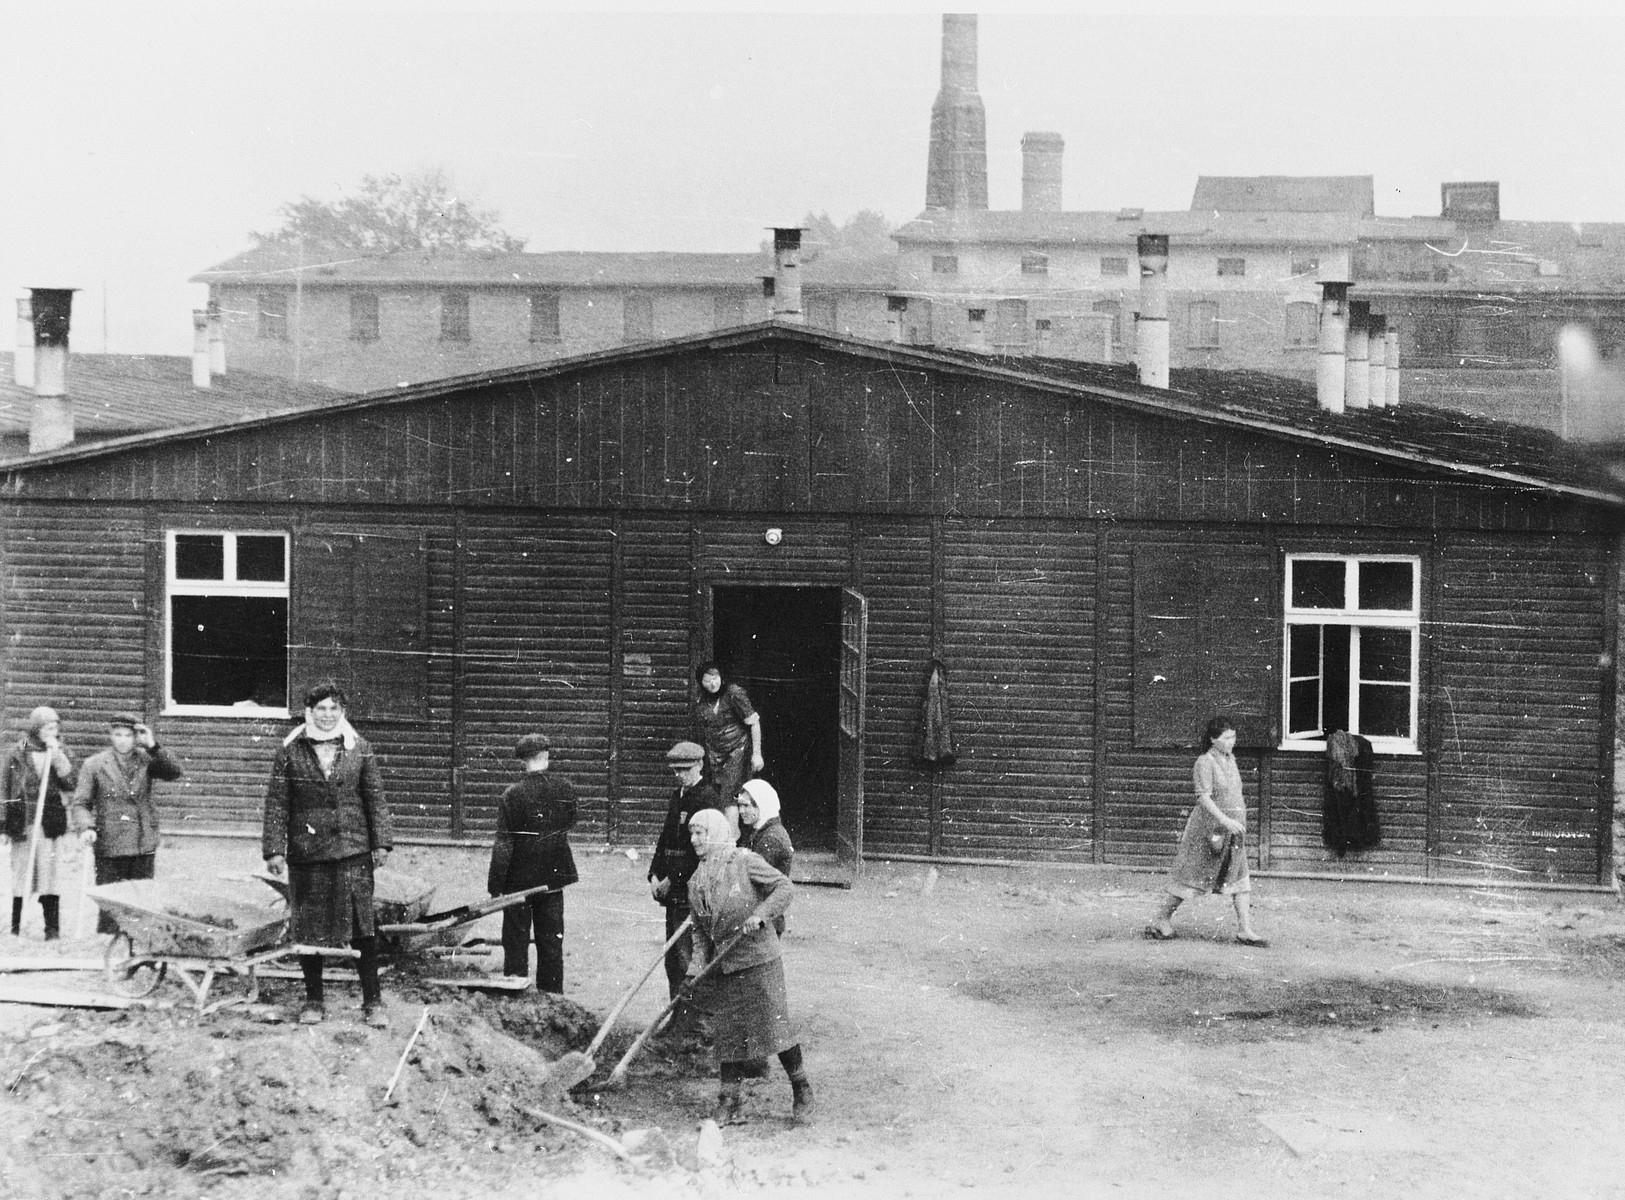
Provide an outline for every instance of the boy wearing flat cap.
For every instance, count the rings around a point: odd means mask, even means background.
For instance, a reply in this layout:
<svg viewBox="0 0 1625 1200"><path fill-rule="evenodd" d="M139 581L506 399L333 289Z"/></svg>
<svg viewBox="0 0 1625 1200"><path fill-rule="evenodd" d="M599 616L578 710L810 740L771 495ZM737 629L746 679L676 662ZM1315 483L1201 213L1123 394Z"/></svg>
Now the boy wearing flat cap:
<svg viewBox="0 0 1625 1200"><path fill-rule="evenodd" d="M72 821L83 843L94 850L96 884L154 878L159 831L158 813L151 790L152 781L176 781L184 774L180 763L157 743L150 727L136 715L125 713L113 717L108 723L109 747L91 756L81 767L73 799ZM116 924L104 913L98 913L97 934L118 932Z"/></svg>
<svg viewBox="0 0 1625 1200"><path fill-rule="evenodd" d="M545 885L553 890L531 896L526 903L504 909L502 933L505 975L522 977L527 975L532 924L537 948L536 985L540 992L563 993L564 887L579 880L567 835L577 819L575 789L567 779L550 771L550 740L542 733L528 733L519 739L514 754L524 765L524 778L506 789L498 805L495 839L488 877L488 893L494 897Z"/></svg>
<svg viewBox="0 0 1625 1200"><path fill-rule="evenodd" d="M715 786L702 779L706 751L697 743L681 740L667 752L666 759L677 787L669 802L665 821L651 860L648 876L653 898L665 907L665 925L667 941L690 915L687 885L699 862L688 833L688 820L700 809L725 809ZM666 954L665 965L670 996L675 997L686 978L692 951L692 934L687 932Z"/></svg>

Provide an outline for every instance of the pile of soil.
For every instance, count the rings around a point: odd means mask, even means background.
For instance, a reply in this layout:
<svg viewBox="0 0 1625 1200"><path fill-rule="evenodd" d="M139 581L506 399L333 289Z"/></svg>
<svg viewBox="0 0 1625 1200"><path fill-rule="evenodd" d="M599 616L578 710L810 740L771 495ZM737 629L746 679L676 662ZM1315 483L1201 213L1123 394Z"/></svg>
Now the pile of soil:
<svg viewBox="0 0 1625 1200"><path fill-rule="evenodd" d="M10 1195L87 1197L127 1195L297 1197L460 1195L471 1175L491 1170L496 1155L520 1156L529 1179L569 1172L583 1155L599 1155L574 1136L521 1115L523 1107L582 1118L564 1092L575 1081L562 1057L585 1046L596 1026L590 1013L562 997L529 994L519 999L449 999L440 995L386 1106L382 1098L422 1008L397 1005L394 1028L374 1031L330 1002L328 1022L313 1027L286 1023L271 1006L201 1018L186 1009L131 1010L111 1015L75 1013L6 1047L0 1065L16 1117L0 1135L0 1177Z"/></svg>

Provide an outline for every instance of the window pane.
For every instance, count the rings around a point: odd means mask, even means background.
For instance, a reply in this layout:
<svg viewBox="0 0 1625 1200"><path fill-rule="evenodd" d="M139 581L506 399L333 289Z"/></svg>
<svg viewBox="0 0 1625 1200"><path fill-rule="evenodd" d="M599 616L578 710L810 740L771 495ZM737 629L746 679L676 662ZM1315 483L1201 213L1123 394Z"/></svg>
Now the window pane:
<svg viewBox="0 0 1625 1200"><path fill-rule="evenodd" d="M1126 276L1128 272L1128 257L1105 256L1100 258L1100 274L1105 275L1113 275Z"/></svg>
<svg viewBox="0 0 1625 1200"><path fill-rule="evenodd" d="M1300 560L1291 563L1292 591L1289 606L1293 608L1343 609L1345 602L1345 577L1346 565L1343 561Z"/></svg>
<svg viewBox="0 0 1625 1200"><path fill-rule="evenodd" d="M1350 650L1352 627L1347 625L1325 625L1323 629L1324 646L1323 665L1323 706L1322 721L1324 730L1349 729L1350 711L1352 696L1350 673Z"/></svg>
<svg viewBox="0 0 1625 1200"><path fill-rule="evenodd" d="M1411 646L1412 632L1407 629L1384 629L1362 628L1360 644L1360 676L1362 681L1376 681L1409 683L1411 679Z"/></svg>
<svg viewBox="0 0 1625 1200"><path fill-rule="evenodd" d="M1219 257L1217 261L1217 274L1221 276L1245 276L1245 257Z"/></svg>
<svg viewBox="0 0 1625 1200"><path fill-rule="evenodd" d="M1411 695L1411 687L1404 685L1362 684L1360 689L1361 725L1360 733L1367 737L1410 737L1411 733L1409 722Z"/></svg>
<svg viewBox="0 0 1625 1200"><path fill-rule="evenodd" d="M245 703L277 708L286 706L287 650L287 599L280 597L178 596L171 598L172 698L176 703L227 706Z"/></svg>
<svg viewBox="0 0 1625 1200"><path fill-rule="evenodd" d="M1361 610L1390 610L1411 611L1413 606L1413 576L1414 564L1406 562L1363 562L1359 564L1358 589L1358 605Z"/></svg>
<svg viewBox="0 0 1625 1200"><path fill-rule="evenodd" d="M177 535L175 551L175 571L177 579L218 580L224 579L224 535L214 534L210 535Z"/></svg>
<svg viewBox="0 0 1625 1200"><path fill-rule="evenodd" d="M1290 628L1289 674L1293 677L1316 676L1320 675L1320 625L1295 625Z"/></svg>
<svg viewBox="0 0 1625 1200"><path fill-rule="evenodd" d="M534 342L549 342L560 340L560 299L558 291L534 292L530 297L530 340Z"/></svg>
<svg viewBox="0 0 1625 1200"><path fill-rule="evenodd" d="M237 579L241 581L266 582L281 582L286 578L285 561L285 539L280 536L261 536L239 535L237 539Z"/></svg>
<svg viewBox="0 0 1625 1200"><path fill-rule="evenodd" d="M470 302L468 292L447 292L441 296L441 339L451 341L471 341L470 310Z"/></svg>
<svg viewBox="0 0 1625 1200"><path fill-rule="evenodd" d="M1322 731L1319 706L1320 684L1319 679L1306 679L1289 684L1289 732L1294 734L1317 733Z"/></svg>

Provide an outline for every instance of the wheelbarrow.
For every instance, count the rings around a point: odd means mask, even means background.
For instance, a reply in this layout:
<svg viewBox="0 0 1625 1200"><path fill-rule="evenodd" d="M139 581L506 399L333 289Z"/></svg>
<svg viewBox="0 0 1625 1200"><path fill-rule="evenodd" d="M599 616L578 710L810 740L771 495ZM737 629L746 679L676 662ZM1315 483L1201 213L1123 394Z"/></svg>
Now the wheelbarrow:
<svg viewBox="0 0 1625 1200"><path fill-rule="evenodd" d="M448 933L497 912L522 904L532 896L558 890L550 884L491 897L484 902L472 903L433 913L424 913L414 919L378 924L378 933L393 937L405 949L412 949L443 940Z"/></svg>

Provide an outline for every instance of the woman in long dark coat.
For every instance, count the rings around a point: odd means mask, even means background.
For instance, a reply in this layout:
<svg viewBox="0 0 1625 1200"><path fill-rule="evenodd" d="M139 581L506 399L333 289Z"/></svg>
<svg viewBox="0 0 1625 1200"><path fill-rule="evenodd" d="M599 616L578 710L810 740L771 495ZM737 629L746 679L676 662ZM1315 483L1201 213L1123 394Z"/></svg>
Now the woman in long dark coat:
<svg viewBox="0 0 1625 1200"><path fill-rule="evenodd" d="M1203 893L1231 895L1238 922L1237 943L1260 947L1268 944L1252 927L1250 915L1250 881L1245 840L1246 812L1239 770L1232 754L1237 735L1234 723L1222 714L1209 720L1193 770L1195 801L1187 820L1160 909L1145 931L1146 938L1165 941L1175 936L1170 918L1181 903Z"/></svg>
<svg viewBox="0 0 1625 1200"><path fill-rule="evenodd" d="M723 813L707 809L693 814L688 827L700 864L688 884L688 895L693 918L694 954L688 973L691 981L721 954L721 961L709 976L714 1022L714 1047L719 1063L721 1082L715 1118L719 1125L739 1121L742 1084L749 1063L776 1053L792 1084L794 1121L802 1124L812 1117L814 1101L800 1046L790 1025L779 941L772 922L786 910L795 891L790 880L755 853L735 846L729 823Z"/></svg>
<svg viewBox="0 0 1625 1200"><path fill-rule="evenodd" d="M275 757L266 796L262 849L270 873L289 873L292 941L309 946L351 946L360 953L358 968L363 996L363 1020L377 1029L389 1025L379 989L374 914L374 870L383 866L392 847L391 821L375 756L370 744L353 730L345 716L346 694L335 682L323 681L305 693L305 723L288 735ZM321 1023L325 1016L321 954L301 956L306 998L298 1019L305 1024Z"/></svg>

